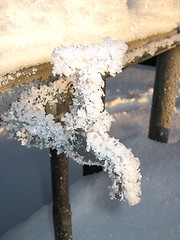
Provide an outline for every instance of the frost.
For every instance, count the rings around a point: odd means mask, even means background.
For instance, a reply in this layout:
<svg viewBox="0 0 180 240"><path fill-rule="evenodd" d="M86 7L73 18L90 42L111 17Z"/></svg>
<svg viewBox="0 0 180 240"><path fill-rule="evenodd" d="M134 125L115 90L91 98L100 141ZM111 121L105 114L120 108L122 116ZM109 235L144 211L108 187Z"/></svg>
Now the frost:
<svg viewBox="0 0 180 240"><path fill-rule="evenodd" d="M87 46L71 46L67 48L61 47L55 48L52 55L54 64L53 73L60 75L59 80L54 82L49 85L44 85L38 88L34 87L22 93L20 99L12 104L11 109L2 116L6 130L11 136L17 138L24 145L28 146L33 145L40 148L49 148L56 149L58 153L64 152L80 164L99 165L103 166L104 170L107 171L112 180L111 197L121 200L126 198L131 206L139 202L141 193L140 186L141 175L139 171L139 160L135 158L130 149L128 149L116 139L110 137L108 133L113 119L108 112L104 109L104 105L102 100L104 83L102 76L108 73L113 76L122 71L122 64L124 55L127 49L127 45L120 41L112 41L107 37L102 44L91 44ZM46 110L47 103L52 106L57 104L57 99L66 95L70 92L73 96L72 105L67 113L59 113L59 121L57 122L52 114L48 114Z"/></svg>

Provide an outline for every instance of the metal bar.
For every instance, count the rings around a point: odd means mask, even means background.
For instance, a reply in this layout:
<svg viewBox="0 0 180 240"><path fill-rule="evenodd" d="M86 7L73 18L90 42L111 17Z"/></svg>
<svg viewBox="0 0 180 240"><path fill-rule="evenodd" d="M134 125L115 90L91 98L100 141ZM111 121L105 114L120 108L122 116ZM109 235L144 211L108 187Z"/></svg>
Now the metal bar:
<svg viewBox="0 0 180 240"><path fill-rule="evenodd" d="M53 216L54 228L55 240L72 240L72 236L71 217L71 210L69 201L69 197L68 168L68 159L64 153L58 155L56 150L50 150L51 158L51 168L52 184L53 206Z"/></svg>
<svg viewBox="0 0 180 240"><path fill-rule="evenodd" d="M168 142L169 133L172 123L172 118L174 110L177 89L177 85L180 78L180 46L179 46L162 54L158 56L157 63L157 67L155 80L153 98L149 129L149 138L160 142L164 142L164 143Z"/></svg>

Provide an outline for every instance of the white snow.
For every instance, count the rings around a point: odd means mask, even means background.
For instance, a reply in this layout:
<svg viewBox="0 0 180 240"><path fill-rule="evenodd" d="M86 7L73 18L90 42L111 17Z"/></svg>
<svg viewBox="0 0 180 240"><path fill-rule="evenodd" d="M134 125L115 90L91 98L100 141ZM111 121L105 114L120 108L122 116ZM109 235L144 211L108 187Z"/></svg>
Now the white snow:
<svg viewBox="0 0 180 240"><path fill-rule="evenodd" d="M177 27L179 23L180 9L180 0L162 0L158 1L154 0L118 0L114 1L108 0L33 0L7 0L1 0L0 5L0 74L14 71L18 68L26 67L40 63L51 61L51 53L53 48L60 45L67 46L74 44L86 44L102 42L104 37L110 37L114 40L130 41L143 38L150 35L163 32L167 32Z"/></svg>
<svg viewBox="0 0 180 240"><path fill-rule="evenodd" d="M173 125L170 137L170 144L164 144L147 139L147 135L154 75L154 68L138 66L135 66L125 70L118 76L107 80L107 95L106 102L107 108L116 120L113 124L111 130L111 135L119 139L135 153L141 160L142 184L142 197L141 201L138 205L131 207L125 202L113 201L109 199L109 192L107 186L111 184L105 172L81 178L70 185L74 240L90 240L94 239L101 240L119 239L128 240L150 240L154 239L173 240L179 240L180 232L180 190L179 186L180 178L180 118L180 90L177 94L175 114L173 120ZM53 240L53 232L51 210L51 205L45 205L24 222L0 237L0 240ZM14 162L18 156L18 149L10 148L17 153ZM9 215L9 221L11 221L11 214L6 208ZM3 151L0 160L3 159ZM72 169L71 174L75 174ZM6 181L6 188L8 183ZM13 205L13 198L11 203Z"/></svg>

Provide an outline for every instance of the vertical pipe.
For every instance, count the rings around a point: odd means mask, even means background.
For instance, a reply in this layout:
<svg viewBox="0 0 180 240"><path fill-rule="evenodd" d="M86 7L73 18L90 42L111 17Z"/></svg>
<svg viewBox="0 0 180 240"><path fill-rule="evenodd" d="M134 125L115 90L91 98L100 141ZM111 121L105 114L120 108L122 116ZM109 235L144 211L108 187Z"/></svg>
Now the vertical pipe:
<svg viewBox="0 0 180 240"><path fill-rule="evenodd" d="M51 169L52 187L53 207L52 205L53 214L53 218L54 230L55 240L72 240L71 212L70 204L69 199L69 184L68 157L66 157L65 153L57 154L57 151L50 149L51 161ZM72 103L72 90L70 85L66 92L56 96L57 101L58 102L52 105L46 104L45 109L47 114L51 114L54 116L55 122L61 122L61 118L68 112Z"/></svg>
<svg viewBox="0 0 180 240"><path fill-rule="evenodd" d="M174 110L176 97L177 88L178 82L180 78L180 45L175 48L170 50L159 55L157 59L157 67L155 80L153 97L149 129L149 138L164 143L168 142L169 133L172 123L172 118Z"/></svg>
<svg viewBox="0 0 180 240"><path fill-rule="evenodd" d="M71 216L71 212L69 200L69 193L68 172L68 159L64 153L62 153L58 155L56 150L50 150L51 158L51 168L52 184L53 206L53 216L54 226L55 240L71 240L72 238Z"/></svg>

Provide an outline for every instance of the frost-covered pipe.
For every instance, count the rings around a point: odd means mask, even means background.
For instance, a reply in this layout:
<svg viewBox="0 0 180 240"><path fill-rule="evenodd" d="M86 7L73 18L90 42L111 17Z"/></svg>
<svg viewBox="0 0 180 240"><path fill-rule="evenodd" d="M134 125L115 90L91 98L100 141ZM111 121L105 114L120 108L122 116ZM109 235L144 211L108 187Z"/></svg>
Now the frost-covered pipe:
<svg viewBox="0 0 180 240"><path fill-rule="evenodd" d="M67 64L71 56L70 52L73 47L65 50L61 48L55 49L53 57L54 63L54 73L61 74L76 75L73 84L75 90L73 102L73 108L71 113L66 114L65 118L63 119L68 126L72 125L71 130L78 129L86 136L86 152L93 151L97 159L95 163L96 164L100 163L107 172L113 181L111 196L112 198L127 199L130 205L133 205L139 202L141 193L140 184L141 176L139 172L139 160L122 144L117 140L107 135L111 125L112 118L104 108L102 97L104 93L102 89L104 86L104 82L102 76L108 71L112 76L122 71L122 63L124 54L128 47L123 42L117 41L111 42L110 39L105 39L102 45L98 44L80 48L76 47L76 52L74 50L73 61L69 67ZM94 163L91 159L88 164ZM74 120L72 123L72 115Z"/></svg>
<svg viewBox="0 0 180 240"><path fill-rule="evenodd" d="M49 86L43 86L39 88L33 88L27 91L22 94L20 100L12 104L11 110L3 116L7 131L12 135L20 140L25 145L32 145L42 148L49 148L56 149L58 154L64 153L76 161L81 164L96 165L100 165L107 171L113 182L112 186L111 197L121 199L127 199L131 206L139 202L141 193L140 185L141 175L139 171L139 160L122 144L117 140L110 137L108 133L113 119L105 109L102 101L104 82L102 76L108 72L113 76L122 71L124 54L127 50L127 46L124 42L116 41L106 38L102 44L91 44L87 46L72 46L67 48L61 47L56 48L53 53L53 74L59 74L61 77L66 76L65 78L53 83ZM62 96L67 94L70 85L74 88L72 104L69 111L62 117L60 122L56 122L52 114L46 114L44 107L48 101L52 105L56 99L57 93Z"/></svg>
<svg viewBox="0 0 180 240"><path fill-rule="evenodd" d="M55 240L72 240L71 212L71 209L69 197L69 159L64 153L58 154L56 149L50 149L51 169L52 193L53 204L52 205L53 220ZM70 91L71 87L69 86L68 90L64 96L57 94L55 98L57 101L48 102L45 107L46 114L53 114L55 122L59 122L65 113L70 112L70 107L72 103L72 92Z"/></svg>

